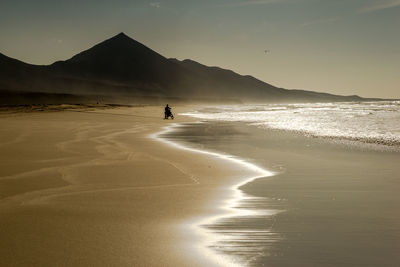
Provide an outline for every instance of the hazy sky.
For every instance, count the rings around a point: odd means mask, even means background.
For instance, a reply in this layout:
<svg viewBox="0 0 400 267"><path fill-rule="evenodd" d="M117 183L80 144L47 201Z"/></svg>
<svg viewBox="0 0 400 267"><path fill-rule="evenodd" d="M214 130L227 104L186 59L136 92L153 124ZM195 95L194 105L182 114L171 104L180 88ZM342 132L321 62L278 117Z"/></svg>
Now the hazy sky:
<svg viewBox="0 0 400 267"><path fill-rule="evenodd" d="M214 65L231 69L241 74L248 74L279 87L320 91L348 95L357 94L368 97L391 97L400 98L400 0L197 0L139 1L117 0L110 1L100 0L0 0L0 53L34 64L49 64L57 60L65 60L97 43L122 32L167 57L182 59L189 58L207 65Z"/></svg>

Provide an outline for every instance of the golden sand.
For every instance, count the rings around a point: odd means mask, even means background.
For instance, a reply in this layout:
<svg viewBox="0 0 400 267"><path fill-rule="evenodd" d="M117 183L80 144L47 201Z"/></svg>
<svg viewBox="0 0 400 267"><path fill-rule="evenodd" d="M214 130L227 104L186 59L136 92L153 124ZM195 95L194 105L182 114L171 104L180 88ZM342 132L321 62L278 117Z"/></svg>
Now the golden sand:
<svg viewBox="0 0 400 267"><path fill-rule="evenodd" d="M216 200L228 192L224 185L228 184L243 171L231 166L228 171L224 160L175 148L149 137L172 123L191 120L187 118L178 118L173 121L162 119L162 107L123 107L108 109L73 109L64 106L63 111L41 112L3 112L0 116L0 210L0 257L2 266L208 266L207 256L198 251L200 237L190 231L188 222L205 215L217 212ZM178 114L183 108L178 108L173 111Z"/></svg>

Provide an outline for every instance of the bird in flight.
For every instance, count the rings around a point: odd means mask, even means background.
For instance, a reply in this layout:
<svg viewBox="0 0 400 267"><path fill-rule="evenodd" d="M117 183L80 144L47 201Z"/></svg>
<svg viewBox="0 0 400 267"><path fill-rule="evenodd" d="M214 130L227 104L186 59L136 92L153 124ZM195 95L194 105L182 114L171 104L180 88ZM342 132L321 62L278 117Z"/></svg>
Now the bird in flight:
<svg viewBox="0 0 400 267"><path fill-rule="evenodd" d="M269 50L264 50L265 53L269 53L271 51Z"/></svg>

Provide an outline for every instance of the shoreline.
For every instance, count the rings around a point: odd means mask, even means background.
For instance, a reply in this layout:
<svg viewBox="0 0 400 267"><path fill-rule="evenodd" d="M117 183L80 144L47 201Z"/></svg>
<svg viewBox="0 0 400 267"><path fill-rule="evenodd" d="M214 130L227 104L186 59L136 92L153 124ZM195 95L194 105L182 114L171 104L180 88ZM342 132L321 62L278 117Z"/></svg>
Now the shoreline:
<svg viewBox="0 0 400 267"><path fill-rule="evenodd" d="M0 117L1 123L8 126L1 132L0 175L0 254L5 265L32 266L81 266L105 264L123 266L141 265L164 266L175 266L179 265L204 266L221 262L212 251L204 248L203 230L193 229L193 222L205 221L203 216L219 216L227 211L221 205L235 193L231 187L249 176L254 176L254 170L244 169L237 159L214 158L215 154L203 154L174 147L149 137L162 131L162 127L171 123L156 115L163 110L158 107L117 108L82 112L23 112L24 116L5 114ZM187 117L175 118L174 123L195 121ZM176 107L176 112L188 107Z"/></svg>
<svg viewBox="0 0 400 267"><path fill-rule="evenodd" d="M244 158L249 158L259 166L277 171L276 175L266 179L259 179L244 185L240 188L245 193L257 198L264 198L265 202L248 204L259 210L272 209L286 211L272 215L273 219L252 217L247 218L239 217L215 223L210 229L235 236L235 240L224 239L214 248L229 255L242 257L256 255L249 264L253 266L271 265L276 266L330 266L335 265L348 266L372 264L378 266L396 266L400 261L397 253L400 242L398 222L400 218L398 214L400 199L398 195L400 188L400 167L396 164L400 158L399 153L383 149L379 150L365 146L357 146L345 143L336 143L326 139L316 139L294 133L261 129L238 122L215 122L209 121L202 124L189 123L169 138L180 140L205 150L219 151ZM263 251L257 250L252 244L261 247Z"/></svg>
<svg viewBox="0 0 400 267"><path fill-rule="evenodd" d="M197 219L189 223L189 227L196 235L201 236L201 242L199 250L204 252L200 255L207 255L219 266L244 266L248 264L241 259L235 258L228 255L218 254L218 252L212 249L217 241L227 237L207 229L207 225L213 225L219 221L240 216L270 216L275 214L279 211L273 210L256 210L240 208L240 203L244 201L250 201L257 198L246 194L239 188L256 180L274 176L276 173L264 169L252 163L231 155L220 152L215 152L196 148L174 141L169 140L168 137L161 137L164 135L175 132L173 130L180 127L186 123L181 123L166 127L161 131L150 135L150 138L153 138L168 145L179 149L188 151L199 154L203 154L209 157L221 159L233 165L238 165L246 169L250 170L252 174L245 175L240 179L227 187L232 192L227 196L222 197L216 201L222 205L217 209L222 212L218 214L203 215L203 218ZM196 179L195 183L200 183ZM194 123L202 123L200 122L191 122Z"/></svg>
<svg viewBox="0 0 400 267"><path fill-rule="evenodd" d="M20 116L9 115L0 116L1 123L7 126L1 131L0 178L0 253L5 265L30 266L78 266L99 265L122 266L142 265L151 266L269 265L278 266L329 266L329 262L347 266L369 262L377 264L393 264L400 261L396 253L400 247L396 234L397 210L400 167L395 164L400 157L398 153L373 151L365 151L295 134L254 129L242 123L209 122L199 123L197 119L179 115L174 121L162 121L162 109L158 106L109 109L91 112L33 112ZM193 106L174 108L176 114ZM386 255L386 263L375 255Z"/></svg>

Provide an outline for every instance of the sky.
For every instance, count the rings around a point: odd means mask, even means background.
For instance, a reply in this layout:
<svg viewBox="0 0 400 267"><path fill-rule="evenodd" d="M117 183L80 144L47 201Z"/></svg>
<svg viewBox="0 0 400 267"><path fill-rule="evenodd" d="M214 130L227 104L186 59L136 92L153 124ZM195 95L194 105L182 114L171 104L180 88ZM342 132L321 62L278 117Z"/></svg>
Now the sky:
<svg viewBox="0 0 400 267"><path fill-rule="evenodd" d="M58 60L64 60L102 41L122 32L168 58L191 59L206 65L227 68L244 75L250 75L276 86L291 89L303 89L345 95L360 95L366 97L400 98L400 0L164 0L139 0L135 1L121 0L106 1L102 0L0 0L0 53L33 64L50 64Z"/></svg>

